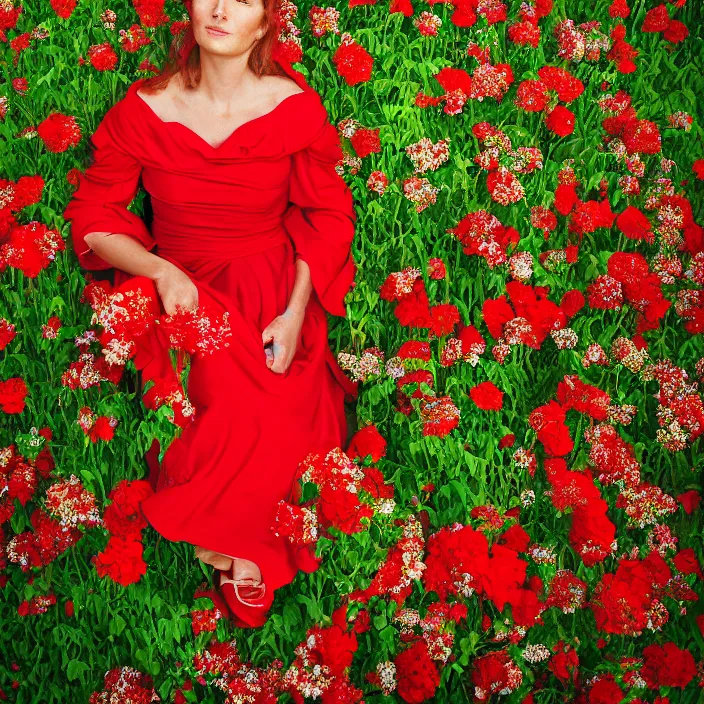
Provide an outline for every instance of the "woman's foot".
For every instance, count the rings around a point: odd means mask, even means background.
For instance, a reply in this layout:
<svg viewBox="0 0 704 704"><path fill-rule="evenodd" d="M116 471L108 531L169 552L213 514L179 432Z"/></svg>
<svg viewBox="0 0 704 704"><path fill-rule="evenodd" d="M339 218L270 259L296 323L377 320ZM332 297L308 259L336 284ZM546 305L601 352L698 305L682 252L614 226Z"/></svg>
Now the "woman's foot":
<svg viewBox="0 0 704 704"><path fill-rule="evenodd" d="M273 601L273 591L268 589L266 584L262 582L263 577L257 565L250 561L234 558L231 570L219 572L219 589L229 608L234 625L240 628L254 628L264 625L267 619L267 613Z"/></svg>
<svg viewBox="0 0 704 704"><path fill-rule="evenodd" d="M256 564L252 561L236 558L234 561L234 567L232 577L233 579L238 580L245 578L252 578L256 584L261 582L261 572Z"/></svg>
<svg viewBox="0 0 704 704"><path fill-rule="evenodd" d="M220 553L197 546L195 549L195 553L196 557L205 563L210 565L221 571L227 571L230 567L232 565L233 559Z"/></svg>

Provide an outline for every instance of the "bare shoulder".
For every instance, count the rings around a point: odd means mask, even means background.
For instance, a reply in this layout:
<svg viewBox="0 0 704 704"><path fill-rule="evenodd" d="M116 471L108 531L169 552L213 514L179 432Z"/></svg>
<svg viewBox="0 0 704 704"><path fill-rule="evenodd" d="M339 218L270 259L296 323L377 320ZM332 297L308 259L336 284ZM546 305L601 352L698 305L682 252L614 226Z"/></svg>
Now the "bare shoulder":
<svg viewBox="0 0 704 704"><path fill-rule="evenodd" d="M174 74L166 84L158 88L149 88L143 85L138 88L136 92L141 99L153 108L157 108L163 110L173 105L174 95L179 92L178 79L178 74Z"/></svg>
<svg viewBox="0 0 704 704"><path fill-rule="evenodd" d="M293 79L286 76L271 75L264 78L271 87L271 91L276 97L278 102L292 95L304 92Z"/></svg>
<svg viewBox="0 0 704 704"><path fill-rule="evenodd" d="M175 73L170 79L167 84L160 88L146 92L142 85L137 91L138 96L152 108L163 119L170 120L176 119L186 111L199 112L206 108L204 99L196 88L190 88L184 85L179 73ZM260 89L255 89L256 93L249 98L243 99L243 103L260 109L263 107L269 110L288 97L296 94L305 92L294 80L286 76L266 75L261 78Z"/></svg>

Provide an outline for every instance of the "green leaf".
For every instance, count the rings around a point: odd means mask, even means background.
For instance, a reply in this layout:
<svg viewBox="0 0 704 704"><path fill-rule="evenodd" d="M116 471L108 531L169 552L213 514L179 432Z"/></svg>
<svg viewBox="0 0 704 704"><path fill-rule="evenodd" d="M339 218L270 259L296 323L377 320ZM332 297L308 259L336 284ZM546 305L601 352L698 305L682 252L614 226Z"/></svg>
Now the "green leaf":
<svg viewBox="0 0 704 704"><path fill-rule="evenodd" d="M68 681L74 681L80 678L81 674L89 670L89 666L85 663L75 659L70 661L66 670L66 674Z"/></svg>

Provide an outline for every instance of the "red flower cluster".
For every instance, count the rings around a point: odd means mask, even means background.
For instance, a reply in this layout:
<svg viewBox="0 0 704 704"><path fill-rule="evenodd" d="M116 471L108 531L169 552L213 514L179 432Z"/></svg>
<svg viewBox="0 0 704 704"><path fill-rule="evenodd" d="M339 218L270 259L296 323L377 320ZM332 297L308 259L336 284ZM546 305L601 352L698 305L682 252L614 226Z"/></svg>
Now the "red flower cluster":
<svg viewBox="0 0 704 704"><path fill-rule="evenodd" d="M519 12L518 21L508 27L508 39L518 45L528 45L536 49L539 45L541 34L540 28L538 24L539 20L547 16L552 12L553 6L553 0L535 0L535 4L531 5L527 3L523 3Z"/></svg>
<svg viewBox="0 0 704 704"><path fill-rule="evenodd" d="M495 695L509 695L521 685L523 678L522 671L513 660L506 649L489 653L475 659L473 663L472 680L475 686L474 693L474 702L487 702Z"/></svg>
<svg viewBox="0 0 704 704"><path fill-rule="evenodd" d="M415 641L412 645L399 653L394 661L398 683L396 691L402 699L410 704L420 704L432 698L435 694L440 681L440 676L436 665L428 653L428 647L424 640L420 639Z"/></svg>
<svg viewBox="0 0 704 704"><path fill-rule="evenodd" d="M618 24L612 30L610 36L613 41L613 45L607 55L608 59L616 63L616 70L623 74L629 74L635 72L637 68L634 60L639 55L639 51L629 43L625 41L626 30L624 25Z"/></svg>
<svg viewBox="0 0 704 704"><path fill-rule="evenodd" d="M528 562L519 558L517 552L507 545L494 544L490 550L488 540L482 532L460 523L444 527L429 537L428 542L427 566L423 576L423 583L426 591L435 591L443 602L450 596L468 598L476 593L491 600L500 611L510 603L513 620L516 625L529 627L534 624L545 607L531 589L524 587ZM518 547L523 547L524 543L519 541Z"/></svg>
<svg viewBox="0 0 704 704"><path fill-rule="evenodd" d="M561 308L546 297L548 292L545 287L532 287L517 281L511 281L506 284L506 290L511 302L503 295L497 299L486 299L482 308L483 317L491 335L497 339L497 344L491 351L500 363L504 361L507 351L504 346L523 344L538 350L551 331L564 328L568 320Z"/></svg>
<svg viewBox="0 0 704 704"><path fill-rule="evenodd" d="M668 611L660 600L666 593L665 588L672 576L670 569L657 551L653 550L644 560L620 559L616 573L606 573L595 587L589 606L592 610L599 630L608 633L631 636L638 636L646 629L659 630L669 618Z"/></svg>
<svg viewBox="0 0 704 704"><path fill-rule="evenodd" d="M514 151L511 141L507 135L487 122L482 122L474 125L472 131L475 137L483 143L484 150L473 159L483 170L488 170L487 187L493 200L503 205L508 205L520 201L525 195L524 188L515 174L528 174L543 167L543 156L539 149L532 147L520 147Z"/></svg>
<svg viewBox="0 0 704 704"><path fill-rule="evenodd" d="M275 525L271 527L276 536L285 536L293 545L314 547L319 536L318 527L328 530L333 528L347 534L365 530L367 521L386 503L393 505L394 486L385 483L382 473L374 467L360 467L339 448L333 448L323 457L317 453L310 453L298 466L292 501L299 502L302 495L302 483L316 484L319 497L303 507L283 500L278 503Z"/></svg>
<svg viewBox="0 0 704 704"><path fill-rule="evenodd" d="M142 557L143 550L142 531L148 524L141 511L141 502L153 493L151 485L145 480L122 480L113 488L108 497L112 503L104 510L103 523L111 536L105 549L91 559L100 577L106 576L123 586L137 582L146 571L146 564Z"/></svg>
<svg viewBox="0 0 704 704"><path fill-rule="evenodd" d="M485 381L471 388L469 394L473 402L482 410L498 411L502 409L503 392L498 389L491 381Z"/></svg>
<svg viewBox="0 0 704 704"><path fill-rule="evenodd" d="M512 227L503 225L496 216L484 210L478 210L467 214L455 227L446 229L448 233L452 234L463 246L463 252L468 255L476 255L484 257L489 267L493 268L506 262L508 258L508 251L511 246L516 246L520 240L520 234Z"/></svg>
<svg viewBox="0 0 704 704"><path fill-rule="evenodd" d="M662 33L664 39L672 43L678 43L686 39L689 34L689 30L681 21L670 19L666 4L662 3L647 12L640 30L647 33Z"/></svg>
<svg viewBox="0 0 704 704"><path fill-rule="evenodd" d="M394 523L402 526L402 535L394 545L388 550L384 561L378 569L367 589L351 591L348 598L366 603L373 597L380 596L388 596L400 607L413 590L414 581L420 578L426 567L422 560L425 549L425 542L422 523L412 512L404 521L398 520Z"/></svg>
<svg viewBox="0 0 704 704"><path fill-rule="evenodd" d="M628 155L639 154L655 154L661 152L661 137L658 127L654 122L644 119L639 119L631 103L631 97L624 90L619 90L615 97L607 96L599 102L601 109L615 114L603 119L602 125L607 134L613 139L618 138L623 145ZM611 144L610 148L618 153L618 144Z"/></svg>
<svg viewBox="0 0 704 704"><path fill-rule="evenodd" d="M104 702L118 700L124 702L149 702L158 701L159 697L154 688L151 676L128 666L118 667L107 672L104 677L103 691L94 692L90 695L89 704L103 704Z"/></svg>
<svg viewBox="0 0 704 704"><path fill-rule="evenodd" d="M573 76L565 69L553 66L545 66L538 70L539 79L535 80L531 79L521 82L518 87L515 103L519 108L531 112L547 112L546 126L558 136L567 136L573 132L575 116L572 112L563 106L557 105L558 101L564 103L570 103L584 92L584 86L582 82Z"/></svg>
<svg viewBox="0 0 704 704"><path fill-rule="evenodd" d="M558 511L564 512L569 509L572 513L572 524L569 536L570 544L588 567L602 561L613 552L616 546L615 535L616 531L615 526L607 516L608 505L602 497L589 472L569 471L563 458L555 458L545 460L545 468L548 480L552 487L551 497L553 504Z"/></svg>
<svg viewBox="0 0 704 704"><path fill-rule="evenodd" d="M644 241L651 245L654 241L654 236L650 220L636 207L630 205L616 217L616 225L621 232L629 239L640 241Z"/></svg>
<svg viewBox="0 0 704 704"><path fill-rule="evenodd" d="M674 642L667 642L662 645L652 644L643 648L643 664L640 673L649 688L656 689L663 687L675 687L684 689L695 676L697 671L693 656L688 650L680 649Z"/></svg>
<svg viewBox="0 0 704 704"><path fill-rule="evenodd" d="M29 392L26 383L22 377L13 377L0 382L0 410L4 413L11 414L22 413L26 405L26 398Z"/></svg>
<svg viewBox="0 0 704 704"><path fill-rule="evenodd" d="M636 324L636 333L641 333L648 330L657 329L661 320L671 305L670 301L663 296L661 278L655 273L650 271L646 258L640 253L615 252L608 260L608 274L597 276L595 280L587 286L588 299L590 307L600 309L620 309L624 302L629 303L638 313Z"/></svg>
<svg viewBox="0 0 704 704"><path fill-rule="evenodd" d="M402 272L396 272L389 275L380 288L380 295L383 300L391 301L395 300L399 302L394 310L394 314L401 325L412 327L429 328L429 336L434 337L440 337L450 334L460 320L459 311L454 304L441 304L430 306L424 281L419 269L409 269Z"/></svg>

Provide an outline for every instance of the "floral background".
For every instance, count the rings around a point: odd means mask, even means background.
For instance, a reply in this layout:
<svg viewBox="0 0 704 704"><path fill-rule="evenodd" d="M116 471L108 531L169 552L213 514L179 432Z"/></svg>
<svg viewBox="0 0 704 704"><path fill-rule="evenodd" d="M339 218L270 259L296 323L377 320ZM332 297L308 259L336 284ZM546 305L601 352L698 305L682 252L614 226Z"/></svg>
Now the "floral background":
<svg viewBox="0 0 704 704"><path fill-rule="evenodd" d="M354 253L358 270L345 317L330 318L330 343L346 373L360 384L350 445L301 463L299 502L280 505L274 530L316 551L321 567L278 592L268 623L258 630L234 629L191 545L165 542L139 516L139 501L151 492L144 455L156 437L165 447L188 419L187 355L203 353L190 319L161 319L77 264L63 211L88 160L88 137L133 80L156 72L187 19L179 2L152 0L39 0L0 2L2 178L0 204L0 617L1 621L0 702L389 702L700 702L704 694L704 627L701 499L704 361L703 48L701 0L465 0L429 3L352 1L346 6L286 5L281 51L321 94L346 154L338 171L353 190L358 216ZM139 390L133 359L135 341L159 323L171 332L179 376L175 388ZM142 215L144 192L129 206Z"/></svg>

